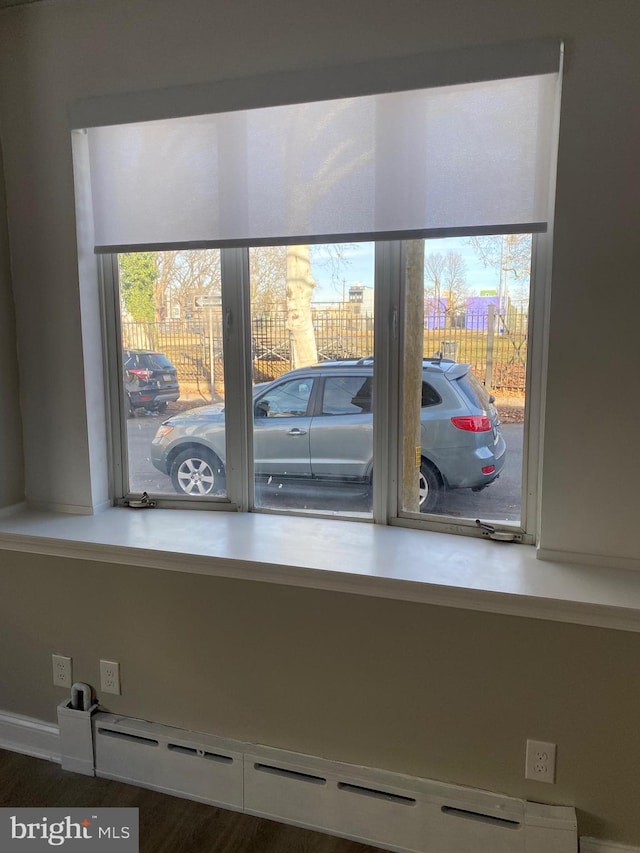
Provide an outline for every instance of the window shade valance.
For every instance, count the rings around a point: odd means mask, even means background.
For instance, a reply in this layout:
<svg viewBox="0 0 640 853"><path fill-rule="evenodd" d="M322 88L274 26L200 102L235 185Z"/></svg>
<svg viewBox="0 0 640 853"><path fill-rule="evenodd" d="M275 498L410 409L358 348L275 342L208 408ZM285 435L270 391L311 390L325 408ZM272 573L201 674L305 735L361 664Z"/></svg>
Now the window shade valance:
<svg viewBox="0 0 640 853"><path fill-rule="evenodd" d="M326 237L383 237L405 232L542 230L548 218L550 165L552 161L557 73L399 92L93 128L87 130L96 250L174 247L186 244L226 245L235 243L300 242Z"/></svg>

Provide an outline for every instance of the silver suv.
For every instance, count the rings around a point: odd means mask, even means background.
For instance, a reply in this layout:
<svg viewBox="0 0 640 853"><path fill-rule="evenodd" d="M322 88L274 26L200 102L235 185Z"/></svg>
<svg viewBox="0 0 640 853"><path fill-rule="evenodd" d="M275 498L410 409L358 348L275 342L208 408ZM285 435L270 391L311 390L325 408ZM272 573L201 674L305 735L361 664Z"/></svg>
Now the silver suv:
<svg viewBox="0 0 640 853"><path fill-rule="evenodd" d="M272 382L254 387L254 459L256 478L267 479L370 483L373 464L373 406L372 395L373 361L368 359L328 362L290 372ZM444 490L464 488L480 491L498 477L505 461L506 448L494 400L470 371L470 365L436 358L423 361L421 424L420 510L434 512ZM170 476L177 493L194 497L225 494L225 414L212 405L177 414L162 423L152 443L151 460L156 469Z"/></svg>

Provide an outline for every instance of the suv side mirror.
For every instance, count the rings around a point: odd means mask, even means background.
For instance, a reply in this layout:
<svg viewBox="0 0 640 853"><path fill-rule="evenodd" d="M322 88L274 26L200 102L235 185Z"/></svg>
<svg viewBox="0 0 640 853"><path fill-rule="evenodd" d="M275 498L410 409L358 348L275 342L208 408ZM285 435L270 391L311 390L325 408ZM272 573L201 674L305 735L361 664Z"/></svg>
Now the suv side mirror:
<svg viewBox="0 0 640 853"><path fill-rule="evenodd" d="M265 418L268 416L269 406L269 402L266 400L261 400L256 403L254 407L254 414L255 418Z"/></svg>

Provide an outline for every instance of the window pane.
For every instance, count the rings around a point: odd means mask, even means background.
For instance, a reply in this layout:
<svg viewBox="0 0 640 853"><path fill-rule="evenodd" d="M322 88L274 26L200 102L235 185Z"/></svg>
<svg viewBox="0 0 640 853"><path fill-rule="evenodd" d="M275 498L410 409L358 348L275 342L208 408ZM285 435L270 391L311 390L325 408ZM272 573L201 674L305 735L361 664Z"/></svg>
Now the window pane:
<svg viewBox="0 0 640 853"><path fill-rule="evenodd" d="M423 408L428 406L437 405L442 402L442 399L433 386L428 383L423 381L422 384L422 393L421 406Z"/></svg>
<svg viewBox="0 0 640 853"><path fill-rule="evenodd" d="M302 417L307 416L313 381L309 379L297 379L270 386L268 391L259 394L256 400L255 408L257 417Z"/></svg>
<svg viewBox="0 0 640 853"><path fill-rule="evenodd" d="M371 514L371 476L373 461L373 417L371 407L373 332L374 245L369 243L255 248L250 250L252 356L254 381L254 435L255 503L257 507L329 513L367 515Z"/></svg>
<svg viewBox="0 0 640 853"><path fill-rule="evenodd" d="M372 412L372 376L363 377L359 376L342 376L338 378L329 377L325 379L321 415L363 414Z"/></svg>
<svg viewBox="0 0 640 853"><path fill-rule="evenodd" d="M401 508L405 511L519 524L521 516L522 472L531 241L530 234L509 235L407 242L405 281L406 306L403 341Z"/></svg>
<svg viewBox="0 0 640 853"><path fill-rule="evenodd" d="M211 497L225 495L225 449L223 353L220 290L220 254L218 250L195 250L191 251L131 253L119 255L120 304L122 339L124 410L127 414L126 439L129 479L127 492L174 496Z"/></svg>

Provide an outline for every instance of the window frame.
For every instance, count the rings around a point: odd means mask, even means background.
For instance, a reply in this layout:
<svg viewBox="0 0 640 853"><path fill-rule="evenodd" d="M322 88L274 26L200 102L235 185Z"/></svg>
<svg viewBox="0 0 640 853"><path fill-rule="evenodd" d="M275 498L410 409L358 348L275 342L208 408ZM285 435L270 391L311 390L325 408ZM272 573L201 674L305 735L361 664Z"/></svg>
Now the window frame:
<svg viewBox="0 0 640 853"><path fill-rule="evenodd" d="M533 545L538 539L539 507L544 380L548 334L552 240L552 222L547 232L532 233L526 373L525 378L525 408L524 412L520 523L502 522L498 525L489 524L514 535L514 541ZM478 525L484 519L456 518L431 514L412 513L402 509L401 479L402 461L401 425L402 403L401 355L403 351L403 325L398 318L403 317L406 295L404 275L400 275L398 283L398 297L392 312L392 337L397 337L397 345L389 356L395 375L385 412L394 422L388 433L396 437L395 453L390 452L387 461L386 482L393 488L397 510L389 512L387 523L394 526L429 530L490 538L487 531ZM404 271L404 247L403 243L401 267Z"/></svg>
<svg viewBox="0 0 640 853"><path fill-rule="evenodd" d="M376 404L373 422L374 465L371 516L355 519L380 524L477 536L487 535L473 519L408 512L401 509L401 426L402 388L401 375L403 334L405 241L375 241L374 364L372 391ZM256 506L253 461L253 407L249 292L249 247L221 248L223 331L225 384L238 390L225 401L227 497L195 498L151 494L158 507L271 513L333 518L337 515L293 509L269 509ZM499 528L512 532L517 542L532 543L536 540L544 355L548 309L548 260L551 240L548 234L533 234L531 270L520 524L501 523ZM113 503L121 506L140 498L140 493L129 491L129 469L127 455L127 421L120 350L121 332L117 254L98 256L101 282L107 380L107 406L109 422L110 496ZM353 521L353 517L345 513L343 517ZM311 390L317 400L318 389Z"/></svg>

